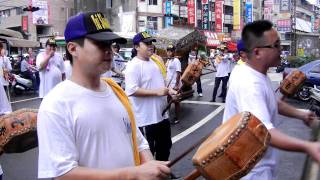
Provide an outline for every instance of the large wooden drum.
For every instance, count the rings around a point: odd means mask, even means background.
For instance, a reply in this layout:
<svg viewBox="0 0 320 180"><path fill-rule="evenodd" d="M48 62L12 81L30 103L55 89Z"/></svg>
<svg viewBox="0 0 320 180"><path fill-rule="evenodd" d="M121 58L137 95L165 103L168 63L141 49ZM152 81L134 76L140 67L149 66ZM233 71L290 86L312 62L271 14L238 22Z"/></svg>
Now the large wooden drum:
<svg viewBox="0 0 320 180"><path fill-rule="evenodd" d="M27 109L21 109L4 116L0 116L0 154L5 153L19 153L24 152L38 146L37 133L36 129L37 125L37 110Z"/></svg>
<svg viewBox="0 0 320 180"><path fill-rule="evenodd" d="M203 176L207 179L217 180L234 179L238 179L246 175L263 156L266 151L270 141L270 134L264 125L253 115L248 112L244 112L236 115L220 126L209 136L207 140L203 142L195 154L192 160L194 165L201 174Z"/></svg>
<svg viewBox="0 0 320 180"><path fill-rule="evenodd" d="M281 82L280 87L280 92L285 95L288 96L292 96L297 92L300 87L304 82L306 79L306 77L304 73L298 70L294 70L288 75L287 75L285 79Z"/></svg>
<svg viewBox="0 0 320 180"><path fill-rule="evenodd" d="M192 86L201 75L204 65L203 63L199 61L195 61L195 62L188 65L181 77L181 81L182 81L184 85L191 86Z"/></svg>

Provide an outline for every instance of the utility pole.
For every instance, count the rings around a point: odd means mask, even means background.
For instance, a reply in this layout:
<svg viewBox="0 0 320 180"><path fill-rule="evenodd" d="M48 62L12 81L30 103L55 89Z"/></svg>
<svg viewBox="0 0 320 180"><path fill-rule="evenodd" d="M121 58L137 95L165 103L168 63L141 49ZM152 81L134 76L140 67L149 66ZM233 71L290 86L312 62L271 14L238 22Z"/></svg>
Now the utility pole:
<svg viewBox="0 0 320 180"><path fill-rule="evenodd" d="M297 45L296 28L296 0L292 0L291 7L291 28L292 30L291 35L292 33L291 38L291 54L292 56L296 56L297 49Z"/></svg>

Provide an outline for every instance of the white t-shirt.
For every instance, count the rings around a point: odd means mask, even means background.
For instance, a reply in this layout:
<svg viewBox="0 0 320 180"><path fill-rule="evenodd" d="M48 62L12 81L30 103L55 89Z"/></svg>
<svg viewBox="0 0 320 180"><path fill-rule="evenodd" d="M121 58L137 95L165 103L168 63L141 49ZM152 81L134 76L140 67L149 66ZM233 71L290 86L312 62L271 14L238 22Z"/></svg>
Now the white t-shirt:
<svg viewBox="0 0 320 180"><path fill-rule="evenodd" d="M72 66L70 61L69 60L65 60L67 61L64 61L65 71L66 79L70 79L72 74Z"/></svg>
<svg viewBox="0 0 320 180"><path fill-rule="evenodd" d="M21 62L20 69L21 72L24 72L28 70L30 65L28 63L26 60L22 60Z"/></svg>
<svg viewBox="0 0 320 180"><path fill-rule="evenodd" d="M230 71L230 67L228 58L225 56L224 56L220 63L216 63L216 62L214 63L216 67L216 69L217 71L215 76L218 77L223 77L228 76L228 74Z"/></svg>
<svg viewBox="0 0 320 180"><path fill-rule="evenodd" d="M4 114L8 114L12 112L12 109L7 97L7 96L3 87L2 83L0 81L0 116ZM4 174L3 173L3 171L1 165L0 166L0 175Z"/></svg>
<svg viewBox="0 0 320 180"><path fill-rule="evenodd" d="M1 82L0 83L0 115L7 114L13 111L12 110L12 109L7 97L7 95Z"/></svg>
<svg viewBox="0 0 320 180"><path fill-rule="evenodd" d="M132 147L131 127L127 111L109 86L101 82L106 90L102 92L96 92L85 88L69 80L66 80L55 87L43 100L40 106L37 124L39 144L38 178L47 178L60 176L78 166L108 170L130 166L134 166L134 159ZM137 127L137 139L139 151L149 149L148 144Z"/></svg>
<svg viewBox="0 0 320 180"><path fill-rule="evenodd" d="M3 69L5 69L9 71L13 70L12 69L12 67L9 59L7 58L9 57L3 56L5 57L1 56L0 57L0 82L1 82L3 86L8 86L9 84L9 82L4 79L4 74Z"/></svg>
<svg viewBox="0 0 320 180"><path fill-rule="evenodd" d="M227 121L229 119L234 115L240 112L247 111L252 113L260 120L261 120L268 130L275 128L275 125L277 125L277 118L278 110L277 99L274 91L273 91L271 82L267 75L261 73L244 64L240 66L236 66L232 72L230 78L230 84L226 99L226 104L224 113L223 122ZM270 146L267 151L263 158L254 168L249 174L261 172L267 169L272 171L275 167L276 163L276 153L274 148Z"/></svg>
<svg viewBox="0 0 320 180"><path fill-rule="evenodd" d="M168 118L168 113L166 112L162 117L162 112L167 104L167 96L160 96L162 97L157 96L139 97L132 96L139 88L152 90L161 88L165 87L165 81L159 68L157 64L152 60L145 61L138 58L139 57L134 57L127 65L125 73L125 84L126 84L125 88L126 92L129 97L134 108L135 113L138 127L142 127L148 125L155 124L163 120Z"/></svg>
<svg viewBox="0 0 320 180"><path fill-rule="evenodd" d="M176 84L177 72L180 72L181 74L181 63L179 59L175 58L170 58L172 59L168 59L166 64L167 68L166 67L167 71L167 83L171 82L170 83L170 87L174 88ZM180 85L180 82L179 83Z"/></svg>
<svg viewBox="0 0 320 180"><path fill-rule="evenodd" d="M39 71L40 78L39 93L39 97L42 98L59 83L62 81L62 75L65 71L64 62L62 57L57 53L55 53L53 57L50 58L47 67ZM39 69L40 67L40 63L44 61L44 58L45 52L40 52L37 57L36 60L36 64Z"/></svg>

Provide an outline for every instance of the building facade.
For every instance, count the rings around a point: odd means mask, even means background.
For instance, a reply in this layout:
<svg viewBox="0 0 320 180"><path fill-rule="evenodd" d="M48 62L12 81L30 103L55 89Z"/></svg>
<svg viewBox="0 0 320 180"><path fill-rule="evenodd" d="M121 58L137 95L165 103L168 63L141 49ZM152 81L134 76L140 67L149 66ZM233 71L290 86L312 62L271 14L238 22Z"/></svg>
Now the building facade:
<svg viewBox="0 0 320 180"><path fill-rule="evenodd" d="M52 35L59 36L63 36L64 29L67 21L70 16L74 14L74 8L73 10L74 3L70 0L49 0L51 1L43 0L12 0L0 2L0 28L6 28L18 31L23 34L25 39L36 41L45 41L47 37ZM22 10L30 5L41 9L33 12L27 11Z"/></svg>

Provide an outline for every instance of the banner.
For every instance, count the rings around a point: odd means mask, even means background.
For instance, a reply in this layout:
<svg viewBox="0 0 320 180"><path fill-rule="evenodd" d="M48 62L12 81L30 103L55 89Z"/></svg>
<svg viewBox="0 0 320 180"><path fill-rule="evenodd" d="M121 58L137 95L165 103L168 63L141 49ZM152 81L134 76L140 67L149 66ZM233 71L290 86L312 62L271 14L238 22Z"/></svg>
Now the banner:
<svg viewBox="0 0 320 180"><path fill-rule="evenodd" d="M173 23L173 17L171 17L172 11L171 13L172 9L172 1L167 0L165 3L165 15L168 15L166 16L165 17L165 25L164 23L165 28L166 28L172 25Z"/></svg>
<svg viewBox="0 0 320 180"><path fill-rule="evenodd" d="M28 16L22 16L22 24L21 22L22 26L22 31L24 32L28 32Z"/></svg>
<svg viewBox="0 0 320 180"><path fill-rule="evenodd" d="M253 22L253 17L252 19L253 14L252 9L252 4L251 0L246 0L246 12L245 10L246 14L246 23L250 23Z"/></svg>
<svg viewBox="0 0 320 180"><path fill-rule="evenodd" d="M278 20L277 23L277 30L280 32L290 32L291 30L291 20L289 19L284 19L282 20Z"/></svg>
<svg viewBox="0 0 320 180"><path fill-rule="evenodd" d="M202 0L202 29L209 29L209 7L208 0Z"/></svg>
<svg viewBox="0 0 320 180"><path fill-rule="evenodd" d="M241 6L240 0L234 0L233 3L233 30L240 30L241 26L240 27L241 12L241 8L240 4Z"/></svg>
<svg viewBox="0 0 320 180"><path fill-rule="evenodd" d="M33 24L48 24L48 11L49 7L48 9L48 4L46 0L32 0L32 6L35 7L39 7L40 9L40 10L33 12L32 11L33 20Z"/></svg>
<svg viewBox="0 0 320 180"><path fill-rule="evenodd" d="M290 11L290 2L291 4L290 0L280 0L280 12L286 12Z"/></svg>
<svg viewBox="0 0 320 180"><path fill-rule="evenodd" d="M188 24L194 24L195 22L195 0L188 0L187 4L188 14Z"/></svg>
<svg viewBox="0 0 320 180"><path fill-rule="evenodd" d="M216 0L215 3L215 31L218 32L223 32L223 5L224 1L220 0Z"/></svg>
<svg viewBox="0 0 320 180"><path fill-rule="evenodd" d="M267 20L273 21L272 20L272 16L273 4L273 0L265 0L264 3L264 19Z"/></svg>
<svg viewBox="0 0 320 180"><path fill-rule="evenodd" d="M218 34L210 31L203 31L203 33L206 37L206 46L216 47L220 45L221 43L221 42L218 37Z"/></svg>

